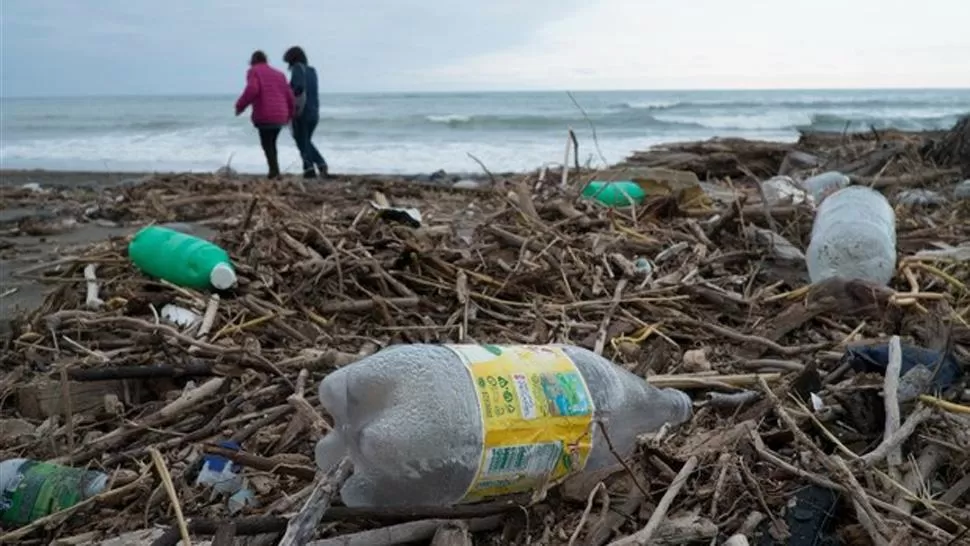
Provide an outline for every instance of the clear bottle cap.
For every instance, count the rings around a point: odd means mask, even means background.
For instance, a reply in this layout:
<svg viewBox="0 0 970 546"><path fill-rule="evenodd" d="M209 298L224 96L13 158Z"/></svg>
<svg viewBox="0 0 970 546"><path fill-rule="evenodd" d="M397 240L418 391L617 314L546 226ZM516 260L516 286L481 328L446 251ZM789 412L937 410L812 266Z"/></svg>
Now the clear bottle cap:
<svg viewBox="0 0 970 546"><path fill-rule="evenodd" d="M228 289L235 285L237 281L236 274L230 265L226 263L219 263L213 267L210 273L210 283L217 289L223 290Z"/></svg>

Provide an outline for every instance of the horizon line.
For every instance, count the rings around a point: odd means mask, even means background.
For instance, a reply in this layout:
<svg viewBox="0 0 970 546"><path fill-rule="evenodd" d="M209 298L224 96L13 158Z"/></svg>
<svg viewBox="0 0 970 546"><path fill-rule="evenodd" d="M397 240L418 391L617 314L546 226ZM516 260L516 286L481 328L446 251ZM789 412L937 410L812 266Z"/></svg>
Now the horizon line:
<svg viewBox="0 0 970 546"><path fill-rule="evenodd" d="M724 92L747 93L774 92L795 92L902 91L908 92L921 91L970 91L970 87L816 87L732 88L625 88L580 89L572 90L562 88L556 89L495 89L473 90L420 90L356 91L330 91L320 92L319 96L352 95L428 95L497 94L510 94L597 93L634 93L638 92L649 93L717 93ZM7 96L0 95L0 100L11 99L21 100L40 99L120 98L174 98L231 96L239 93L235 91L197 93L185 92L161 93L123 93L101 94L96 93L66 94L13 95Z"/></svg>

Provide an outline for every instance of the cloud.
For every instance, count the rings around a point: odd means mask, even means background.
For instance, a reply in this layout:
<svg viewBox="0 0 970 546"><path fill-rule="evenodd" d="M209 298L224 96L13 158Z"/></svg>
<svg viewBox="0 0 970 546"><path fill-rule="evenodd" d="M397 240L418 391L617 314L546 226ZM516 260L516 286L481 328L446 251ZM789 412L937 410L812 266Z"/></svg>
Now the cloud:
<svg viewBox="0 0 970 546"><path fill-rule="evenodd" d="M289 0L271 4L255 0L168 0L164 2L135 2L108 0L88 3L71 0L36 0L2 4L4 91L6 95L136 93L205 93L235 91L240 84L251 51L258 48L266 51L277 66L286 47L300 43L323 76L327 90L380 90L421 87L423 71L527 41L544 13L579 6L579 0L491 0L375 0L359 3L331 0Z"/></svg>
<svg viewBox="0 0 970 546"><path fill-rule="evenodd" d="M1 0L2 95L237 93L252 49L264 49L278 67L286 47L302 44L321 74L325 91L644 88L970 86L964 59L970 58L970 35L963 26L970 17L970 3L965 0L851 0L815 0L810 6L796 0L652 0L648 2L629 0L377 0L355 3L338 0L283 0L273 3L257 0L167 0L160 2L49 0Z"/></svg>
<svg viewBox="0 0 970 546"><path fill-rule="evenodd" d="M965 69L966 58L970 58L970 35L965 30L965 22L970 19L970 3L965 0L923 0L918 6L903 0L815 0L810 6L796 0L694 0L687 2L676 0L601 0L544 24L526 45L515 45L436 68L429 77L444 85L456 83L473 88L531 87L536 88L678 88L857 87L970 86L970 72Z"/></svg>

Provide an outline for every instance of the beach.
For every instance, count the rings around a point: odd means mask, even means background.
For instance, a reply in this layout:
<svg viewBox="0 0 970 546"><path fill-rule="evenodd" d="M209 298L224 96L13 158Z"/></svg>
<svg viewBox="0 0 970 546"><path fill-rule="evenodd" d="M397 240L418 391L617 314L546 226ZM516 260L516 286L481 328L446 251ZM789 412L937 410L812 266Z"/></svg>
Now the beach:
<svg viewBox="0 0 970 546"><path fill-rule="evenodd" d="M0 201L0 286L0 331L7 333L10 319L36 308L51 288L32 275L14 276L15 272L71 255L74 251L111 238L131 236L143 224L137 221L130 224L84 218L84 209L104 201L104 193L137 186L159 176L178 177L180 173L69 171L35 169L29 170L1 169L0 184L3 197ZM440 172L405 176L377 174L344 178L344 184L362 180L436 186L450 185L462 180L485 186L488 176L481 174L452 175ZM296 177L291 177L290 184L302 186L321 195L333 190L333 183L317 181L305 182ZM190 222L185 225L201 236L211 236L215 231L203 225ZM260 179L258 175L235 174L232 179L242 186Z"/></svg>
<svg viewBox="0 0 970 546"><path fill-rule="evenodd" d="M60 536L117 537L153 544L177 544L180 528L163 501L148 465L170 469L188 533L210 537L230 517L239 534L280 535L315 485L326 490L325 540L427 542L450 520L462 519L477 536L499 539L503 523L527 515L555 545L584 533L591 544L650 530L656 513L658 535L673 544L731 536L770 536L775 520L793 533L840 537L859 530L853 520L814 519L806 524L806 510L830 515L849 490L873 505L872 516L884 526L906 526L927 545L955 541L961 529L949 521L966 512L960 466L970 441L962 414L970 399L959 387L947 400L923 393L906 443L905 456L928 462L915 469L895 465L908 492L881 484L882 468L859 467L850 481L828 439L812 433L813 417L825 418L841 448L882 467L885 454L869 450L884 437L882 378L861 347L884 347L896 340L956 359L970 359L969 270L958 261L970 239L970 185L962 131L811 133L780 141L717 138L666 144L632 154L608 169L535 169L518 172L347 175L324 181L223 172L158 172L2 171L0 227L4 321L0 421L17 432L0 436L0 453L103 469L118 480L106 499L98 499L99 518L68 518L59 525ZM690 422L629 440L631 465L617 464L568 478L538 501L531 495L460 507L408 507L404 511L330 504L348 472L319 473L313 456L315 441L337 424L315 396L319 380L390 345L445 343L570 344L596 353L656 387L680 389L693 400ZM864 278L810 282L805 256L816 210L814 195L800 188L812 175L833 171L885 198L894 212L898 272L887 286ZM189 288L145 275L127 257L128 236L147 224L165 225L210 240L230 252L238 285L222 292ZM228 516L225 500L211 500L190 472L205 454L240 462L253 503ZM591 179L636 184L643 197L625 206L607 205L581 193ZM941 495L932 510L897 508L929 473ZM583 513L604 493L625 501L585 526ZM29 526L0 533L2 541L33 540L42 530ZM170 319L173 306L190 316L188 325ZM228 438L245 446L241 454L217 443ZM602 424L607 439L622 423Z"/></svg>

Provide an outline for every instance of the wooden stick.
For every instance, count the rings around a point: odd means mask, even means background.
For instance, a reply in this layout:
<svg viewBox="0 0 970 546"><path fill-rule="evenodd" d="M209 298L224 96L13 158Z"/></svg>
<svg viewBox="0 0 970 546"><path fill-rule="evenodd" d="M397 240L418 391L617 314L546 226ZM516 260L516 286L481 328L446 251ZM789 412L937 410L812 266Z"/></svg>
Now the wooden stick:
<svg viewBox="0 0 970 546"><path fill-rule="evenodd" d="M313 535L324 514L329 508L334 498L343 484L351 474L353 468L350 459L345 457L342 461L327 473L318 473L315 486L300 512L290 520L285 533L278 546L304 546Z"/></svg>
<svg viewBox="0 0 970 546"><path fill-rule="evenodd" d="M319 311L326 314L352 312L359 312L370 311L376 308L378 304L375 300L340 301L328 302L319 307ZM416 297L408 297L404 298L384 298L385 303L393 307L417 307L420 303L420 298Z"/></svg>
<svg viewBox="0 0 970 546"><path fill-rule="evenodd" d="M85 266L84 271L84 277L86 281L86 298L85 305L88 309L95 310L99 310L104 306L104 301L99 298L99 287L96 272L97 264L92 263Z"/></svg>
<svg viewBox="0 0 970 546"><path fill-rule="evenodd" d="M902 353L899 336L893 336L889 343L888 364L885 377L883 393L886 417L884 432L884 441L890 439L900 427L900 411L898 399L898 393L902 361ZM889 466L889 473L893 480L899 482L899 465L903 463L901 447L897 445L888 451L887 462Z"/></svg>
<svg viewBox="0 0 970 546"><path fill-rule="evenodd" d="M886 458L892 450L900 445L904 442L914 433L917 426L928 419L933 415L933 411L931 407L927 406L920 406L917 410L913 412L892 436L883 440L874 450L862 456L857 460L865 467L871 467L884 458Z"/></svg>
<svg viewBox="0 0 970 546"><path fill-rule="evenodd" d="M567 131L567 135L563 165L562 170L562 175L560 184L560 188L564 190L567 186L569 173L569 164L570 150L572 142L572 129L570 126Z"/></svg>
<svg viewBox="0 0 970 546"><path fill-rule="evenodd" d="M444 523L438 528L431 541L430 546L472 546L473 544L467 525L463 520L457 520Z"/></svg>
<svg viewBox="0 0 970 546"><path fill-rule="evenodd" d="M768 373L766 374L749 374L719 375L715 374L705 375L678 374L647 376L647 382L654 386L661 388L702 388L717 384L739 387L759 385L759 378L768 381L776 381L782 377L782 373Z"/></svg>
<svg viewBox="0 0 970 546"><path fill-rule="evenodd" d="M208 300L201 325L197 333L196 337L201 339L206 337L212 329L214 325L220 302L220 298L218 294L213 294Z"/></svg>
<svg viewBox="0 0 970 546"><path fill-rule="evenodd" d="M171 475L159 451L154 448L149 448L149 452L160 476L165 490L174 508L179 530L183 541L183 546L191 546L191 540L188 529Z"/></svg>
<svg viewBox="0 0 970 546"><path fill-rule="evenodd" d="M68 456L73 455L75 449L74 436L73 409L68 370L71 367L69 362L59 369L59 377L63 410L65 421L65 428L67 437L68 449Z"/></svg>
<svg viewBox="0 0 970 546"><path fill-rule="evenodd" d="M596 495L602 491L603 493L603 505L602 512L605 516L609 508L609 503L610 497L603 482L598 482L589 495L586 506L582 514L580 521L577 525L568 542L568 546L573 546L581 533L591 512Z"/></svg>
<svg viewBox="0 0 970 546"><path fill-rule="evenodd" d="M388 546L427 541L433 538L437 531L447 520L432 519L411 522L349 534L312 542L306 546ZM468 520L467 525L470 532L481 532L491 530L499 527L504 519L502 515Z"/></svg>
<svg viewBox="0 0 970 546"><path fill-rule="evenodd" d="M323 418L318 411L314 409L304 397L305 386L309 376L308 370L304 368L300 372L298 376L295 392L287 398L288 403L294 407L301 416L307 420L307 424L310 425L317 438L331 430L330 426Z"/></svg>
<svg viewBox="0 0 970 546"><path fill-rule="evenodd" d="M888 546L887 535L891 535L889 528L879 517L872 505L865 490L857 480L845 462L841 457L835 455L831 457L836 467L840 469L848 482L846 488L851 498L856 511L857 518L865 529L876 546Z"/></svg>
<svg viewBox="0 0 970 546"><path fill-rule="evenodd" d="M672 503L698 464L697 456L691 456L670 485L644 528L633 535L613 542L610 546L626 546L635 544L639 546L645 546L649 544L653 535L663 522Z"/></svg>

